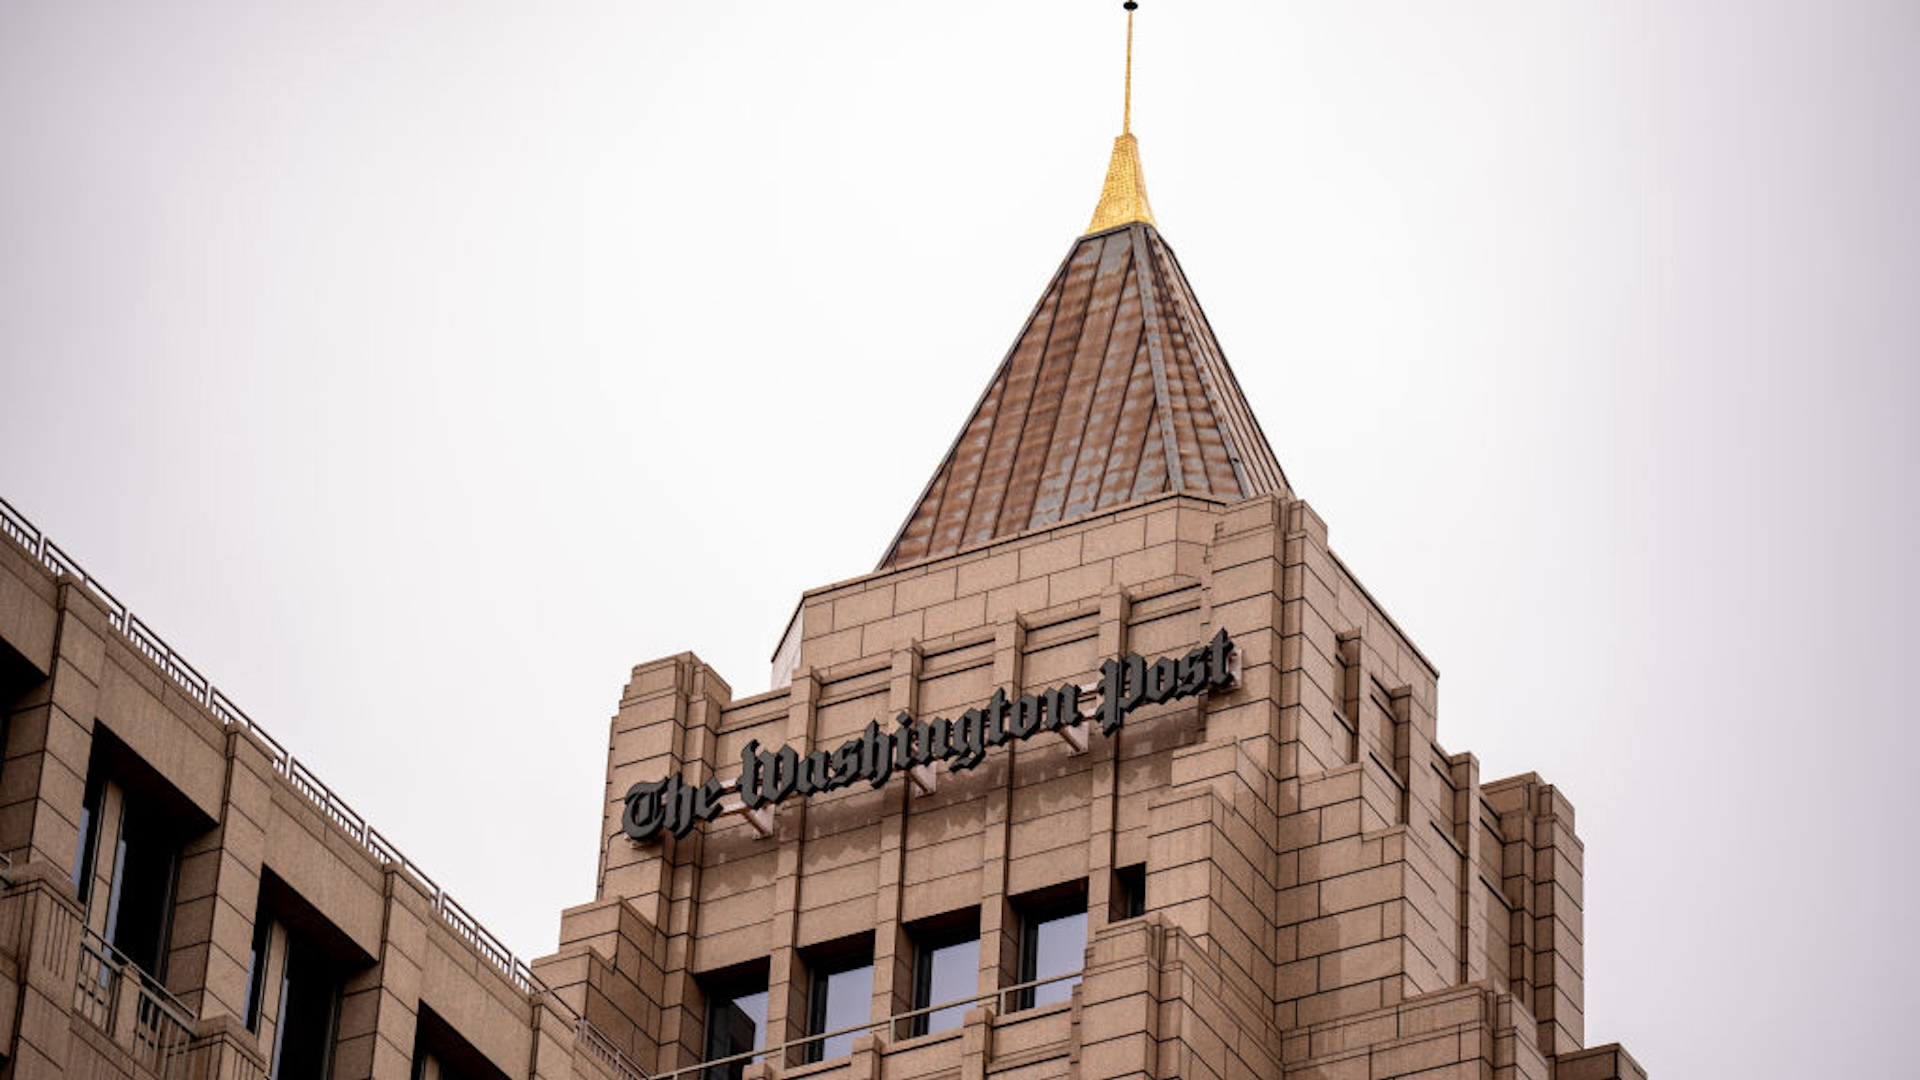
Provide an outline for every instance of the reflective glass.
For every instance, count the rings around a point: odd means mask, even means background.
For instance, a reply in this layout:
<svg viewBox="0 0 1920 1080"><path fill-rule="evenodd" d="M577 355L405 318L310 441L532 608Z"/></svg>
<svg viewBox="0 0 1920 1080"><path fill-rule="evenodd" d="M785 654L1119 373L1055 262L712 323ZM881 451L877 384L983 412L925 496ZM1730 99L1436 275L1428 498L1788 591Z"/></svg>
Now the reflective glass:
<svg viewBox="0 0 1920 1080"><path fill-rule="evenodd" d="M1082 911L1036 920L1032 925L1030 962L1022 966L1030 972L1029 979L1035 981L1078 972L1083 969L1086 944L1086 914ZM1033 991L1032 1004L1037 1006L1068 1000L1073 986L1079 982L1078 977L1038 987Z"/></svg>
<svg viewBox="0 0 1920 1080"><path fill-rule="evenodd" d="M825 974L815 979L814 992L823 997L813 1003L812 1014L814 1025L811 1035L867 1023L872 1013L872 965L867 965ZM862 1032L856 1031L834 1036L809 1045L808 1054L810 1060L820 1060L847 1055L851 1052L853 1040Z"/></svg>
<svg viewBox="0 0 1920 1080"><path fill-rule="evenodd" d="M916 1009L972 998L977 992L979 961L979 942L977 937L922 951L922 957L927 969L917 985ZM968 1005L961 1004L924 1015L914 1026L915 1034L951 1029L962 1025Z"/></svg>

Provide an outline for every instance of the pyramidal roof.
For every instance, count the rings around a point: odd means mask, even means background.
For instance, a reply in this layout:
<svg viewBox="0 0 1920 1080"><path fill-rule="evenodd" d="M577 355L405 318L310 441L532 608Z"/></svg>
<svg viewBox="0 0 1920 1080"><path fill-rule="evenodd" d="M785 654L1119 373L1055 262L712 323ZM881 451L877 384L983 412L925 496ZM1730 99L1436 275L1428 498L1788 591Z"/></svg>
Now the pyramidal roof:
<svg viewBox="0 0 1920 1080"><path fill-rule="evenodd" d="M1094 222L1068 253L879 566L884 569L942 556L1163 493L1186 493L1231 500L1288 490L1284 475L1171 248L1158 233L1148 206L1135 138L1129 132L1117 139Z"/></svg>

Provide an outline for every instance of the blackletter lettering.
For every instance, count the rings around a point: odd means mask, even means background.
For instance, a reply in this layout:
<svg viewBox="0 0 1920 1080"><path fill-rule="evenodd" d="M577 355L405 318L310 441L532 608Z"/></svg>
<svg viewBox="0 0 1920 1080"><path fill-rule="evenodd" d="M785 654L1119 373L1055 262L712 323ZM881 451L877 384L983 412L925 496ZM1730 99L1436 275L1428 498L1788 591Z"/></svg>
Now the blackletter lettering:
<svg viewBox="0 0 1920 1080"><path fill-rule="evenodd" d="M1183 697L1194 695L1204 688L1206 682L1207 650L1203 647L1194 650L1179 661L1178 684L1176 696Z"/></svg>
<svg viewBox="0 0 1920 1080"><path fill-rule="evenodd" d="M986 749L987 722L981 709L970 709L953 723L953 742L956 748L956 754L949 767L956 771L974 768L984 758Z"/></svg>
<svg viewBox="0 0 1920 1080"><path fill-rule="evenodd" d="M1065 684L1042 695L1044 714L1040 726L1042 730L1053 731L1078 723L1079 687L1075 684Z"/></svg>
<svg viewBox="0 0 1920 1080"><path fill-rule="evenodd" d="M894 773L945 761L952 772L976 768L991 747L1080 724L1082 688L1073 682L1058 687L1009 699L1009 688L995 689L987 702L956 717L917 721L906 711L898 713L894 729L883 729L877 719L832 751L814 750L803 755L790 746L769 753L752 739L740 751L740 774L732 786L745 808L753 811L796 794L804 796L838 790L862 778L878 789ZM1104 734L1112 736L1141 703L1162 703L1233 685L1234 645L1224 628L1204 644L1181 656L1166 656L1150 662L1134 652L1104 662L1100 669L1098 708L1089 708ZM699 822L719 817L728 788L715 777L693 786L680 774L632 785L623 798L622 830L635 840L646 840L664 831L683 837ZM1084 737L1076 737L1075 746L1084 748Z"/></svg>
<svg viewBox="0 0 1920 1080"><path fill-rule="evenodd" d="M890 776L893 768L892 740L882 733L877 721L870 721L861 737L861 776L866 779L876 788L882 786Z"/></svg>
<svg viewBox="0 0 1920 1080"><path fill-rule="evenodd" d="M1179 686L1178 673L1178 662L1172 658L1163 658L1156 661L1149 670L1144 697L1146 701L1157 704L1164 703L1175 697Z"/></svg>
<svg viewBox="0 0 1920 1080"><path fill-rule="evenodd" d="M927 733L924 744L927 761L945 760L954 757L958 752L953 743L954 722L942 717L936 717L927 728Z"/></svg>
<svg viewBox="0 0 1920 1080"><path fill-rule="evenodd" d="M799 755L791 746L783 746L776 752L763 780L764 802L778 803L794 792L800 779Z"/></svg>
<svg viewBox="0 0 1920 1080"><path fill-rule="evenodd" d="M662 793L669 781L643 782L632 785L625 794L622 826L627 835L635 840L645 841L661 830L664 823L664 816L662 812Z"/></svg>
<svg viewBox="0 0 1920 1080"><path fill-rule="evenodd" d="M914 766L913 721L909 713L902 711L896 718L898 728L892 735L894 746L894 764L897 769L904 771Z"/></svg>
<svg viewBox="0 0 1920 1080"><path fill-rule="evenodd" d="M799 759L794 793L804 796L827 791L830 774L830 755L824 751L813 751Z"/></svg>
<svg viewBox="0 0 1920 1080"><path fill-rule="evenodd" d="M1007 729L1012 737L1025 740L1030 737L1040 728L1042 707L1041 699L1035 695L1027 694L1022 696L1010 706L1007 722Z"/></svg>
<svg viewBox="0 0 1920 1080"><path fill-rule="evenodd" d="M1119 660L1108 660L1102 664L1102 700L1098 714L1103 735L1110 735L1121 727L1127 714L1142 701L1146 679L1146 664L1138 654L1128 654Z"/></svg>
<svg viewBox="0 0 1920 1080"><path fill-rule="evenodd" d="M848 786L858 777L860 770L860 756L861 744L857 738L846 742L833 752L831 763L831 773L827 785L827 790L836 790Z"/></svg>
<svg viewBox="0 0 1920 1080"><path fill-rule="evenodd" d="M1009 739L1006 724L1008 705L1005 690L996 689L984 709L986 717L987 729L986 743L990 746L1001 746Z"/></svg>
<svg viewBox="0 0 1920 1080"><path fill-rule="evenodd" d="M1228 687L1232 681L1232 675L1229 665L1229 655L1234 647L1225 629L1221 629L1208 645L1209 684L1213 687Z"/></svg>
<svg viewBox="0 0 1920 1080"><path fill-rule="evenodd" d="M742 766L737 785L739 797L746 808L755 809L767 800L763 790L765 770L771 765L773 755L761 753L758 740L750 740L742 750L741 756Z"/></svg>

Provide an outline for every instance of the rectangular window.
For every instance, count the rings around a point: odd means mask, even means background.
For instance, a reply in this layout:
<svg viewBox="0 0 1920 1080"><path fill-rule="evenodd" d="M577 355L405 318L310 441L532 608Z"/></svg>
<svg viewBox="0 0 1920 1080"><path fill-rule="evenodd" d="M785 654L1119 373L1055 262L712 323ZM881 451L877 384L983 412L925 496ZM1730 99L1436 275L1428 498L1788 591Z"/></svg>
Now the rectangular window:
<svg viewBox="0 0 1920 1080"><path fill-rule="evenodd" d="M714 1061L752 1052L765 1046L768 997L765 971L763 966L757 973L717 981L707 986L706 1060ZM740 1060L706 1069L703 1080L741 1080L747 1061Z"/></svg>
<svg viewBox="0 0 1920 1080"><path fill-rule="evenodd" d="M1083 968L1087 937L1086 896L1084 880L1062 889L1051 890L1015 905L1020 914L1019 982L1023 984L1059 978L1047 985L1029 988L1017 994L1014 1009L1024 1009L1069 1000L1073 986L1079 982L1077 975Z"/></svg>
<svg viewBox="0 0 1920 1080"><path fill-rule="evenodd" d="M1118 921L1143 915L1146 909L1145 896L1146 875L1144 864L1133 864L1128 866L1116 868L1113 872L1111 895L1110 921Z"/></svg>
<svg viewBox="0 0 1920 1080"><path fill-rule="evenodd" d="M949 1006L930 1012L918 1013L911 1018L907 1034L911 1037L961 1026L968 1004L949 1004L966 1001L976 996L980 970L980 948L977 911L972 911L965 922L911 931L914 948L914 976L912 1009L920 1010L942 1005Z"/></svg>
<svg viewBox="0 0 1920 1080"><path fill-rule="evenodd" d="M248 993L243 1021L247 1031L259 1032L267 977L266 971L268 951L272 938L273 920L261 906L256 913L256 920L248 962Z"/></svg>
<svg viewBox="0 0 1920 1080"><path fill-rule="evenodd" d="M324 954L302 937L289 931L285 936L287 943L279 994L275 1040L270 1080L324 1080L329 1076L340 984Z"/></svg>
<svg viewBox="0 0 1920 1080"><path fill-rule="evenodd" d="M171 923L172 906L179 845L167 828L165 814L130 790L123 797L120 829L114 848L112 877L108 900L106 938L120 952L154 977L162 977Z"/></svg>
<svg viewBox="0 0 1920 1080"><path fill-rule="evenodd" d="M458 1031L448 1022L423 1003L417 1014L412 1058L413 1064L410 1080L508 1080L505 1076Z"/></svg>
<svg viewBox="0 0 1920 1080"><path fill-rule="evenodd" d="M805 960L812 977L809 984L807 1036L822 1035L865 1024L871 1019L873 1007L872 941L867 939L854 943L843 943L820 950ZM862 1031L846 1031L807 1043L803 1055L805 1061L814 1062L850 1054L854 1040Z"/></svg>
<svg viewBox="0 0 1920 1080"><path fill-rule="evenodd" d="M83 907L89 903L95 864L98 838L98 822L104 784L98 775L90 778L85 788L78 826L78 838L72 875L78 899Z"/></svg>

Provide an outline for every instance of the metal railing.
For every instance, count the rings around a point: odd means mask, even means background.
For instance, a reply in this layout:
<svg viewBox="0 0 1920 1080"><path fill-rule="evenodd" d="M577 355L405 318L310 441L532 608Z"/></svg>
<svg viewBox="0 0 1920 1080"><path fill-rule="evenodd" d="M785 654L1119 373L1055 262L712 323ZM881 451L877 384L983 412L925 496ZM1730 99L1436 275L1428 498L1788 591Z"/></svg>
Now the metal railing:
<svg viewBox="0 0 1920 1080"><path fill-rule="evenodd" d="M227 726L247 732L268 749L275 770L319 808L321 812L382 863L397 866L427 892L433 910L478 953L525 993L543 995L572 1019L582 1040L597 1057L609 1063L624 1079L647 1075L588 1021L559 998L490 931L279 742L14 507L0 497L0 529L46 567L79 582L104 602L112 625L194 699Z"/></svg>
<svg viewBox="0 0 1920 1080"><path fill-rule="evenodd" d="M195 1025L194 1014L147 973L90 930L83 930L75 987L74 1010L162 1080L174 1080L185 1076Z"/></svg>
<svg viewBox="0 0 1920 1080"><path fill-rule="evenodd" d="M603 1033L586 1020L584 1016L576 1017L576 1038L590 1056L602 1063L621 1080L648 1080L647 1074L636 1065Z"/></svg>
<svg viewBox="0 0 1920 1080"><path fill-rule="evenodd" d="M886 1030L896 1032L916 1019L955 1008L996 1001L1003 1015L1044 1007L1052 1002L1034 1004L1034 991L1042 987L1061 983L1078 984L1084 972L1076 971L1002 988L972 997L929 1006L893 1015L884 1019L810 1035L771 1046L701 1062L658 1075L654 1080L675 1080L700 1074L715 1078L732 1076L731 1067L745 1065L760 1058L781 1056L796 1048L823 1043L829 1039L847 1035ZM918 1037L913 1033L896 1038Z"/></svg>

